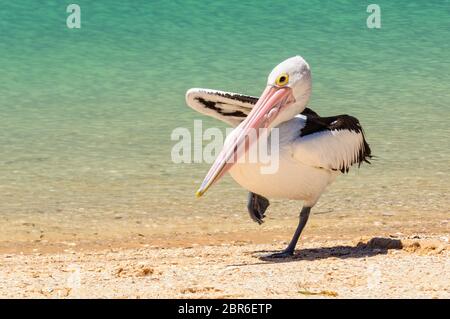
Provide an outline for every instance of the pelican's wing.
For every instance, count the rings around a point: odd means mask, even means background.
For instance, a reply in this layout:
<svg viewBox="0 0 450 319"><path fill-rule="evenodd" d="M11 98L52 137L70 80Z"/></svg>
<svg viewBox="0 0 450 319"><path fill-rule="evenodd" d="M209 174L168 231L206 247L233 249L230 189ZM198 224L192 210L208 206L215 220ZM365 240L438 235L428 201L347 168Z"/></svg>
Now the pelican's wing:
<svg viewBox="0 0 450 319"><path fill-rule="evenodd" d="M240 124L250 112L260 97L252 96L236 93L208 89L196 88L192 88L187 91L186 96L186 103L193 109L201 113L215 118L234 126L236 126ZM302 114L309 117L312 116L319 116L314 111L306 107Z"/></svg>
<svg viewBox="0 0 450 319"><path fill-rule="evenodd" d="M258 97L251 96L235 93L208 89L196 88L192 88L186 92L186 101L188 105L195 110L206 115L213 117L234 126L236 126L243 121L250 112L257 101Z"/></svg>
<svg viewBox="0 0 450 319"><path fill-rule="evenodd" d="M371 157L371 150L365 139L363 130L358 120L352 116L346 115L340 115L331 117L319 117L315 116L304 119L304 124L301 130L300 135L295 141L293 145L293 157L298 161L304 164L316 167L344 172L348 172L350 166L356 163L368 162Z"/></svg>

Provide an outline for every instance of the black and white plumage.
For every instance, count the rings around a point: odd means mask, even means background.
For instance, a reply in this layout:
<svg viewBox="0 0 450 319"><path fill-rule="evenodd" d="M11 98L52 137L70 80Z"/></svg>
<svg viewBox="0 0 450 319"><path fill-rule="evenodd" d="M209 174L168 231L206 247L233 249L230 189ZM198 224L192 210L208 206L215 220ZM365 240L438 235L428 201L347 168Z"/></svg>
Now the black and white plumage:
<svg viewBox="0 0 450 319"><path fill-rule="evenodd" d="M258 100L258 97L251 96L235 93L216 90L196 88L192 88L186 92L186 101L189 106L200 113L210 116L225 122L234 127L241 123L248 115Z"/></svg>
<svg viewBox="0 0 450 319"><path fill-rule="evenodd" d="M218 119L235 127L245 119L259 99L258 97L237 93L201 88L192 88L187 91L186 96L187 105L198 112L212 117ZM307 116L316 117L319 115L309 108L305 108L300 114Z"/></svg>
<svg viewBox="0 0 450 319"><path fill-rule="evenodd" d="M292 255L298 239L308 219L310 211L326 188L339 174L348 172L351 165L368 162L371 157L371 150L366 140L362 126L356 118L348 115L322 117L312 110L306 107L312 88L311 75L309 66L303 58L296 56L281 63L273 69L268 78L267 86L260 98L235 93L206 89L190 89L186 95L187 104L196 111L213 117L236 127L228 138L222 151L211 168L197 193L199 197L228 170L235 181L250 192L248 210L253 220L262 223L269 202L265 197L286 199L303 200L304 206L301 212L299 224L290 245L282 252L271 257L284 257ZM229 159L236 155L236 151L245 141L242 137L251 129L263 127L279 130L279 167L274 174L261 174L262 163L245 161L229 164Z"/></svg>
<svg viewBox="0 0 450 319"><path fill-rule="evenodd" d="M340 115L336 116L328 117L311 116L307 117L305 125L300 131L300 136L296 143L296 156L299 160L325 169L338 170L344 173L349 171L350 166L364 162L370 163L371 151L369 146L365 138L363 130L358 120L354 117L347 115Z"/></svg>
<svg viewBox="0 0 450 319"><path fill-rule="evenodd" d="M350 115L342 115L327 117L321 117L311 109L306 108L299 114L304 116L304 123L299 132L299 137L296 143L297 147L295 154L299 161L320 168L340 171L346 173L353 164L370 163L371 151L369 146L365 139L363 130L358 120ZM200 113L213 117L236 127L246 118L258 100L258 97L237 93L208 89L195 88L188 90L186 96L187 104L192 108Z"/></svg>

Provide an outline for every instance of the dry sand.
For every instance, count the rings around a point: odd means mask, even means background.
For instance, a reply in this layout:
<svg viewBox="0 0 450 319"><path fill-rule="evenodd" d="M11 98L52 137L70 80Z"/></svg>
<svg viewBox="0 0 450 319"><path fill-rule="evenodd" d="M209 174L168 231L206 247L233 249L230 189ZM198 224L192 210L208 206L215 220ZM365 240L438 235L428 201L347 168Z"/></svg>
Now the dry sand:
<svg viewBox="0 0 450 319"><path fill-rule="evenodd" d="M14 297L49 298L246 298L348 298L358 297L379 298L450 298L450 255L448 234L425 234L380 239L372 238L353 240L303 240L294 257L284 260L267 260L261 257L271 251L283 248L285 242L250 243L228 240L208 246L195 244L169 248L153 247L133 247L69 250L61 252L0 253L0 296L8 298Z"/></svg>

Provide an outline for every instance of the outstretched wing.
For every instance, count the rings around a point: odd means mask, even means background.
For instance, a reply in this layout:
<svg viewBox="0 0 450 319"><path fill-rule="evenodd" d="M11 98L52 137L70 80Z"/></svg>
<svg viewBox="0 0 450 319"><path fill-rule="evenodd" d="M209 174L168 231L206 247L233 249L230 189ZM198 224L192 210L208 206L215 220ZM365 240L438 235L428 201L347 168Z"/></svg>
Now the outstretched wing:
<svg viewBox="0 0 450 319"><path fill-rule="evenodd" d="M208 89L196 88L192 88L186 92L186 101L188 106L201 113L215 118L234 126L236 126L243 121L250 112L257 101L258 97L251 96L235 93Z"/></svg>
<svg viewBox="0 0 450 319"><path fill-rule="evenodd" d="M252 96L236 93L208 89L196 88L192 88L187 91L186 96L186 103L193 109L203 114L213 117L229 124L235 127L239 125L248 115L259 98ZM308 108L306 108L301 114L309 117L312 116L319 116L315 112Z"/></svg>
<svg viewBox="0 0 450 319"><path fill-rule="evenodd" d="M369 146L365 139L363 130L358 120L354 117L347 115L337 115L339 116L328 117L308 116L298 138L296 140L293 146L293 155L296 160L305 164L316 167L333 170L338 170L344 173L348 171L351 165L364 162L370 163L371 151Z"/></svg>

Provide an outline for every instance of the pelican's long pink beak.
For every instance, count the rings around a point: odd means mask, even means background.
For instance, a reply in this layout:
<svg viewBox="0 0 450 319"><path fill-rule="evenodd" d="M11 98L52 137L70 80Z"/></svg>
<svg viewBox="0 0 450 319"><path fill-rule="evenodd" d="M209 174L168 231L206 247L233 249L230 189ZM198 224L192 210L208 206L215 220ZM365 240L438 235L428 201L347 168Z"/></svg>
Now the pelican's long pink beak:
<svg viewBox="0 0 450 319"><path fill-rule="evenodd" d="M246 137L255 136L254 131L256 129L256 136L259 136L258 132L260 128L269 127L276 117L282 108L295 101L290 87L283 87L267 86L252 110L247 117L236 129L237 133L233 141L226 144L213 164L197 192L195 196L200 197L232 167L240 156L244 155L255 139ZM243 154L238 154L238 150L244 150ZM249 141L249 145L245 145L247 138Z"/></svg>

